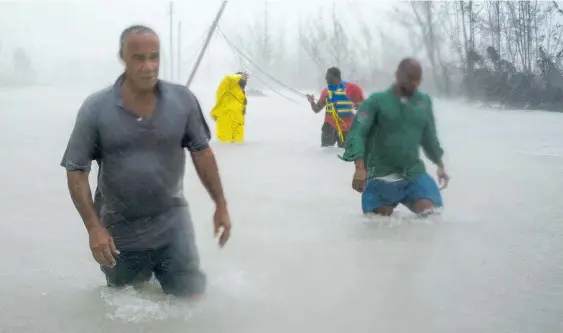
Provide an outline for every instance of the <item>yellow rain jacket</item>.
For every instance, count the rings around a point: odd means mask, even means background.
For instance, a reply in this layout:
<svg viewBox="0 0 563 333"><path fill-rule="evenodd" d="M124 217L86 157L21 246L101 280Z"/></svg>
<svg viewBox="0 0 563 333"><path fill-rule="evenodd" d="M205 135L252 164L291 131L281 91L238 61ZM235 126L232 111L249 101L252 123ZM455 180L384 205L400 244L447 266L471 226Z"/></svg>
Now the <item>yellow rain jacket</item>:
<svg viewBox="0 0 563 333"><path fill-rule="evenodd" d="M211 117L216 123L216 135L219 141L224 142L244 142L244 113L246 105L246 97L245 93L238 83L243 76L239 74L233 74L225 77L221 82L217 90L215 107L211 110Z"/></svg>

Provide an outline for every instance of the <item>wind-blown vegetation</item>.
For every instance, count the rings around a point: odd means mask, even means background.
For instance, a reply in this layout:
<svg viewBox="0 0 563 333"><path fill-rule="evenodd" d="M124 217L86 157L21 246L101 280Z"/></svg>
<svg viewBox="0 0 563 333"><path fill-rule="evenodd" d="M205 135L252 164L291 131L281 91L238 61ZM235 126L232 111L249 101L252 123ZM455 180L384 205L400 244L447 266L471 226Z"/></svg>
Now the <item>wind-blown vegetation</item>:
<svg viewBox="0 0 563 333"><path fill-rule="evenodd" d="M335 3L321 11L318 17L302 19L296 36L287 34L283 29L273 30L268 24L269 16L267 7L264 7L264 16L249 25L247 31L251 38L240 38L249 57L264 70L286 82L293 82L296 87L320 83L328 66L339 66L348 80L360 82L367 91L389 84L394 68L401 57L409 55L422 60L425 72L424 85L427 90L445 96L464 96L470 99L511 108L545 109L563 111L563 77L562 73L563 43L563 11L557 2L533 1L480 1L430 2L411 1L399 3L386 15L394 24L390 27L388 21L385 26L375 20L342 18L347 10L352 17L361 17L348 6L340 7ZM298 39L298 46L288 47L292 40Z"/></svg>

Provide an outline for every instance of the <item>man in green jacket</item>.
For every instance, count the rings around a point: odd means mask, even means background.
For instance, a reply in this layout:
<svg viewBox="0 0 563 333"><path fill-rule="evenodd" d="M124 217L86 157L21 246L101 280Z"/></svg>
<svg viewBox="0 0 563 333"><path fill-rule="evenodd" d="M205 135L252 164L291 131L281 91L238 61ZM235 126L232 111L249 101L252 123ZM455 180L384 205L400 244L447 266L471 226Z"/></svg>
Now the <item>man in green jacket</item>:
<svg viewBox="0 0 563 333"><path fill-rule="evenodd" d="M443 151L437 136L431 99L428 95L417 90L423 73L420 64L416 59L408 58L401 61L396 72L396 83L385 91L375 93L362 103L356 115L346 141L345 152L341 158L346 161L354 161L356 167L352 187L362 194L362 208L364 213L375 213L389 217L400 202L416 214L425 215L433 212L434 208L443 206L440 190L432 177L426 173L424 164L420 157L419 150L421 146L428 159L438 166L437 176L444 189L450 181L442 161Z"/></svg>

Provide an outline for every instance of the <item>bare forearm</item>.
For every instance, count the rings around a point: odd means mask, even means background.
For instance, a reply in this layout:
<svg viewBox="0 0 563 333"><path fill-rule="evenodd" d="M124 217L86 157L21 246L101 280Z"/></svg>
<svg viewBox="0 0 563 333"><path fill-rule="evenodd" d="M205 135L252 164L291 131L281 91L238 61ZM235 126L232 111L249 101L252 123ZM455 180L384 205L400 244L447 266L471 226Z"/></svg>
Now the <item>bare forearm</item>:
<svg viewBox="0 0 563 333"><path fill-rule="evenodd" d="M100 220L96 213L96 212L92 198L91 190L88 179L89 172L73 171L71 172L67 172L67 182L70 194L75 207L83 220L85 226L88 231L101 226Z"/></svg>
<svg viewBox="0 0 563 333"><path fill-rule="evenodd" d="M210 147L202 151L192 153L192 159L200 180L208 192L213 201L218 205L226 205L226 201L224 195L221 181L216 160Z"/></svg>
<svg viewBox="0 0 563 333"><path fill-rule="evenodd" d="M316 103L314 102L311 103L311 109L316 113L320 112L324 107L324 103L321 103L320 101Z"/></svg>
<svg viewBox="0 0 563 333"><path fill-rule="evenodd" d="M366 170L365 169L364 160L362 159L358 159L354 161L356 169Z"/></svg>

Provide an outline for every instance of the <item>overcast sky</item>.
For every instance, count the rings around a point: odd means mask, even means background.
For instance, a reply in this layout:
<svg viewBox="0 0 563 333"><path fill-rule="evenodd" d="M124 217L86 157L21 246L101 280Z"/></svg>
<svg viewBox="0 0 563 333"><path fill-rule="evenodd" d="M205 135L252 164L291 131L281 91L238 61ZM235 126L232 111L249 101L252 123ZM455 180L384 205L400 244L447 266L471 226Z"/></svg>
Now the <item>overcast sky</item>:
<svg viewBox="0 0 563 333"><path fill-rule="evenodd" d="M3 58L9 57L15 47L23 47L31 56L35 66L40 69L57 68L70 63L82 63L119 68L120 64L117 58L118 36L125 27L132 24L145 24L155 28L160 35L165 58L169 53L169 1L159 0L85 0L45 1L16 0L12 1L0 1L0 40ZM206 30L212 21L222 1L213 0L199 1L174 1L174 30L178 21L182 21L182 46L183 60L193 59L199 50ZM331 9L332 2L313 0L269 0L268 4L270 24L274 29L283 27L289 36L295 35L294 41L297 47L297 30L300 20L310 20L317 19L320 8ZM265 0L233 0L228 3L220 24L232 40L244 34L253 21L263 21ZM385 26L385 17L392 5L390 1L342 1L335 1L338 8L347 7L351 10L338 12L349 24L351 30L357 29L355 21L359 19L369 20L376 24ZM235 59L226 44L216 37L206 57L207 65L212 60L214 67L231 68Z"/></svg>

